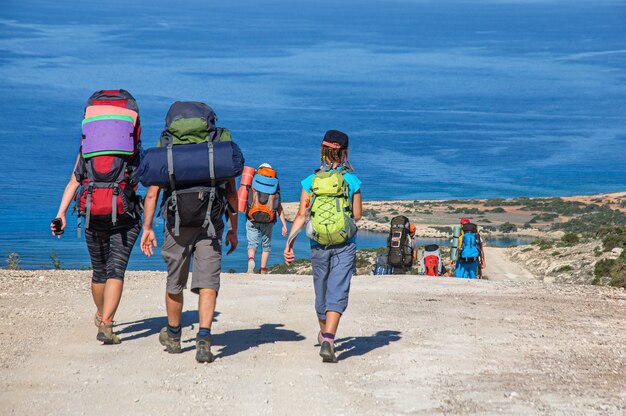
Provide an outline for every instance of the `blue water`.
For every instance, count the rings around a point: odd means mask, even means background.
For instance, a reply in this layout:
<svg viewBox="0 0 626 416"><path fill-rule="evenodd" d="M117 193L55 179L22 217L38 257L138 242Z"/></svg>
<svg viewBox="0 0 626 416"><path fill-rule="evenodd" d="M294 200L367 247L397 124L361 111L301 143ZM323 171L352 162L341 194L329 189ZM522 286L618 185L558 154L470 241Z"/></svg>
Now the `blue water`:
<svg viewBox="0 0 626 416"><path fill-rule="evenodd" d="M140 106L145 146L156 142L168 107L176 99L206 101L216 109L222 125L230 128L252 166L267 161L278 167L286 200L296 199L299 180L317 166L319 141L327 128L338 128L351 134L351 159L363 184L364 199L450 198L567 195L623 190L626 170L626 0L566 1L494 0L314 1L187 1L183 4L154 0L93 2L10 0L0 5L0 142L2 146L0 188L0 255L12 250L22 254L29 268L45 263L53 247L68 264L87 264L83 243L69 234L58 243L46 232L76 156L84 101L95 89L124 87L135 95ZM135 255L130 267L161 268L158 258L147 265ZM227 260L224 267L238 267L239 260Z"/></svg>

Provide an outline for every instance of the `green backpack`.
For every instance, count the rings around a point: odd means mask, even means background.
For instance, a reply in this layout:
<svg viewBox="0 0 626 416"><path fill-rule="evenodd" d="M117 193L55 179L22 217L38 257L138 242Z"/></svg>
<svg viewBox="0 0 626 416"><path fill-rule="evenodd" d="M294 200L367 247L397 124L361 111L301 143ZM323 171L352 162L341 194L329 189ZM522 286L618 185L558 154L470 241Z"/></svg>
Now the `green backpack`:
<svg viewBox="0 0 626 416"><path fill-rule="evenodd" d="M310 217L306 227L306 233L309 238L325 246L341 244L349 240L356 234L357 228L353 217L348 185L343 177L344 171L319 171L313 178L311 189L311 199L309 211Z"/></svg>

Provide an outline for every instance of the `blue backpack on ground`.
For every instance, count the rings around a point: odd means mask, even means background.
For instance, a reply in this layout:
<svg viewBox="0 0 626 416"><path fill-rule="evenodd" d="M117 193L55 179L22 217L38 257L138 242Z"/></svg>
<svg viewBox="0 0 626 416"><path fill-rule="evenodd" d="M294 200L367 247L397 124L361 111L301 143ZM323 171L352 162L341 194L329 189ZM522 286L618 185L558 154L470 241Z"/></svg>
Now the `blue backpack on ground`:
<svg viewBox="0 0 626 416"><path fill-rule="evenodd" d="M462 262L472 262L478 260L480 253L480 243L478 237L478 228L475 224L467 223L463 225L461 236L459 239L459 260Z"/></svg>
<svg viewBox="0 0 626 416"><path fill-rule="evenodd" d="M393 274L393 267L392 267L387 264L387 256L385 255L381 255L377 256L375 261L373 273L375 275L388 275Z"/></svg>

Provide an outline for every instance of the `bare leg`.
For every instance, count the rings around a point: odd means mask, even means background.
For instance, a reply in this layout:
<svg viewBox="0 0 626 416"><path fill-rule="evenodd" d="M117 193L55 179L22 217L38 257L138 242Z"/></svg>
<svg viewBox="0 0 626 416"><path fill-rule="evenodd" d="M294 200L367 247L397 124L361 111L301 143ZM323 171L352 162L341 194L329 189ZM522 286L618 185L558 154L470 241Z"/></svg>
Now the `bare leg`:
<svg viewBox="0 0 626 416"><path fill-rule="evenodd" d="M215 289L204 288L199 290L198 313L199 311L199 328L211 328L214 313L216 305L216 301L217 293Z"/></svg>
<svg viewBox="0 0 626 416"><path fill-rule="evenodd" d="M336 334L341 316L341 314L337 312L333 311L327 311L326 314L326 318L325 330L324 332L331 334Z"/></svg>
<svg viewBox="0 0 626 416"><path fill-rule="evenodd" d="M103 286L104 286L102 314L102 318L103 322L112 322L118 306L122 295L123 285L123 280L111 278L109 278Z"/></svg>
<svg viewBox="0 0 626 416"><path fill-rule="evenodd" d="M92 282L91 285L92 296L97 309L98 315L102 315L103 311L104 301L105 283L96 283Z"/></svg>
<svg viewBox="0 0 626 416"><path fill-rule="evenodd" d="M262 252L261 259L261 268L266 268L270 253L271 252Z"/></svg>
<svg viewBox="0 0 626 416"><path fill-rule="evenodd" d="M256 250L249 248L247 252L248 252L248 258L254 258L256 253Z"/></svg>
<svg viewBox="0 0 626 416"><path fill-rule="evenodd" d="M319 319L319 324L321 333L322 332L326 332L326 320Z"/></svg>
<svg viewBox="0 0 626 416"><path fill-rule="evenodd" d="M166 308L168 320L168 325L173 327L177 327L180 325L183 305L183 294L182 292L178 294L172 294L166 293Z"/></svg>

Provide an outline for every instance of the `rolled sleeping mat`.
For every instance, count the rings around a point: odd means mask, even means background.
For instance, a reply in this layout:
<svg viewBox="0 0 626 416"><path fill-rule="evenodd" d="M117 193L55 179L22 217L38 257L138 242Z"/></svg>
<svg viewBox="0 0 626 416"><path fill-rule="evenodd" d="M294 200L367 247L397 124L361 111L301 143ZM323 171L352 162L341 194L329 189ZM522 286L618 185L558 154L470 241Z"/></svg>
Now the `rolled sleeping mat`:
<svg viewBox="0 0 626 416"><path fill-rule="evenodd" d="M238 211L244 214L247 210L247 202L249 191L249 186L243 185L243 184L239 187L238 194Z"/></svg>
<svg viewBox="0 0 626 416"><path fill-rule="evenodd" d="M242 174L240 182L240 186L244 185L248 185L248 186L252 184L253 178L255 174L255 169L251 167L244 167L242 173Z"/></svg>
<svg viewBox="0 0 626 416"><path fill-rule="evenodd" d="M143 186L170 186L170 174L171 170L175 186L199 184L205 184L214 180L222 180L239 176L243 170L245 161L240 148L232 141L214 142L184 145L176 145L171 147L172 167L168 163L168 147L149 148L143 155L137 173Z"/></svg>
<svg viewBox="0 0 626 416"><path fill-rule="evenodd" d="M247 203L250 185L252 184L253 179L255 172L255 168L245 166L243 170L240 182L240 186L238 192L238 211L244 213L247 211Z"/></svg>
<svg viewBox="0 0 626 416"><path fill-rule="evenodd" d="M451 257L451 260L456 261L458 260L458 250L459 238L461 234L461 225L457 225L453 227L453 237L451 241L451 249L450 253Z"/></svg>

